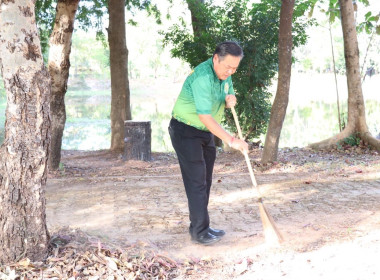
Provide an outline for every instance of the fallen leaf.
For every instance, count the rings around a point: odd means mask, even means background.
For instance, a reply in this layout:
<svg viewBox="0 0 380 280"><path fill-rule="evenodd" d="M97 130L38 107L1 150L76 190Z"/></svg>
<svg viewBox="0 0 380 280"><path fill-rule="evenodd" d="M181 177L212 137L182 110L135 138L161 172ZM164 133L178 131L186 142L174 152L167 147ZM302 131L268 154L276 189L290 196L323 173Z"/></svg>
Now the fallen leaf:
<svg viewBox="0 0 380 280"><path fill-rule="evenodd" d="M115 271L118 269L116 262L111 258L107 257L104 258L107 260L107 264L109 268Z"/></svg>
<svg viewBox="0 0 380 280"><path fill-rule="evenodd" d="M21 260L17 263L20 265L24 267L28 267L30 264L30 260L29 258L25 258Z"/></svg>

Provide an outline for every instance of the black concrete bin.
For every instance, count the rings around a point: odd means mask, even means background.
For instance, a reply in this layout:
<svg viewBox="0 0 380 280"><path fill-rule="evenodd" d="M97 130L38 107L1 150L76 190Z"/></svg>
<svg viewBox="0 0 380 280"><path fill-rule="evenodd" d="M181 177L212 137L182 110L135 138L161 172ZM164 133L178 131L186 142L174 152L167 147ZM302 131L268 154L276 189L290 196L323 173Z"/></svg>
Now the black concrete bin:
<svg viewBox="0 0 380 280"><path fill-rule="evenodd" d="M123 160L125 161L134 159L135 160L151 161L151 121L135 121L129 120L124 122L125 132L124 143L124 149Z"/></svg>

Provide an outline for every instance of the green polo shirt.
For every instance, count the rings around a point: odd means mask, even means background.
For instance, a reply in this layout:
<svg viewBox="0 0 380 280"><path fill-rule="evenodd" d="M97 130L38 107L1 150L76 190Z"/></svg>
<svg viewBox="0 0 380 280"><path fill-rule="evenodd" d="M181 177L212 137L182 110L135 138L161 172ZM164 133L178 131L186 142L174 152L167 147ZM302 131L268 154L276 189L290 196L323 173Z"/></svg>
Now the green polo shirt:
<svg viewBox="0 0 380 280"><path fill-rule="evenodd" d="M200 114L210 114L219 124L221 121L223 116L225 105L225 97L229 94L234 94L233 86L231 76L224 80L219 80L214 70L212 58L211 58L197 66L184 82L182 89L178 97L171 115L179 121L204 131L209 131L200 120L198 116Z"/></svg>

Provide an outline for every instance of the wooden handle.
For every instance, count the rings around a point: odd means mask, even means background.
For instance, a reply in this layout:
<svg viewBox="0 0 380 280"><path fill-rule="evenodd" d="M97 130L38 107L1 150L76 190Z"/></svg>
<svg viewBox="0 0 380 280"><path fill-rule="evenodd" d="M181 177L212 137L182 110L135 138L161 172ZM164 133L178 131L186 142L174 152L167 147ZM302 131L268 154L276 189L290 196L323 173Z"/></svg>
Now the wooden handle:
<svg viewBox="0 0 380 280"><path fill-rule="evenodd" d="M264 205L260 191L256 181L248 155L246 151L243 151L244 156L248 167L253 186L254 186L257 193L258 199L258 204L261 218L265 235L267 242L274 244L278 244L282 242L283 238L281 234L277 228L275 223L273 219L269 214L269 213ZM235 121L236 126L238 130L239 138L243 140L242 132L240 127L235 109L232 106L231 110Z"/></svg>
<svg viewBox="0 0 380 280"><path fill-rule="evenodd" d="M248 166L249 172L253 186L256 188L258 187L257 184L253 171L252 167L247 151L244 150L243 152L247 166ZM238 131L239 138L242 140L244 140L236 112L233 106L231 109L235 123L236 126ZM259 196L261 197L260 193Z"/></svg>

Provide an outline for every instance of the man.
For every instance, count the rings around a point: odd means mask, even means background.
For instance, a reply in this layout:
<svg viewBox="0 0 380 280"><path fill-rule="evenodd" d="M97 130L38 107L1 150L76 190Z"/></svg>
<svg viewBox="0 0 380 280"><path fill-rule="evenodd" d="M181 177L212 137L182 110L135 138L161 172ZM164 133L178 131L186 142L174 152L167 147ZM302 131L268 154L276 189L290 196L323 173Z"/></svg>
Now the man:
<svg viewBox="0 0 380 280"><path fill-rule="evenodd" d="M207 209L212 181L212 176L216 152L214 140L214 135L220 138L231 147L241 151L248 150L247 143L230 135L219 124L222 118L225 108L233 107L236 103L231 76L236 71L243 56L243 51L237 43L230 41L226 41L217 46L212 58L198 65L185 81L172 113L172 117L169 127L169 132L173 146L177 154L188 200L190 223L189 231L193 241L206 245L212 244L220 240L225 231L211 228Z"/></svg>

